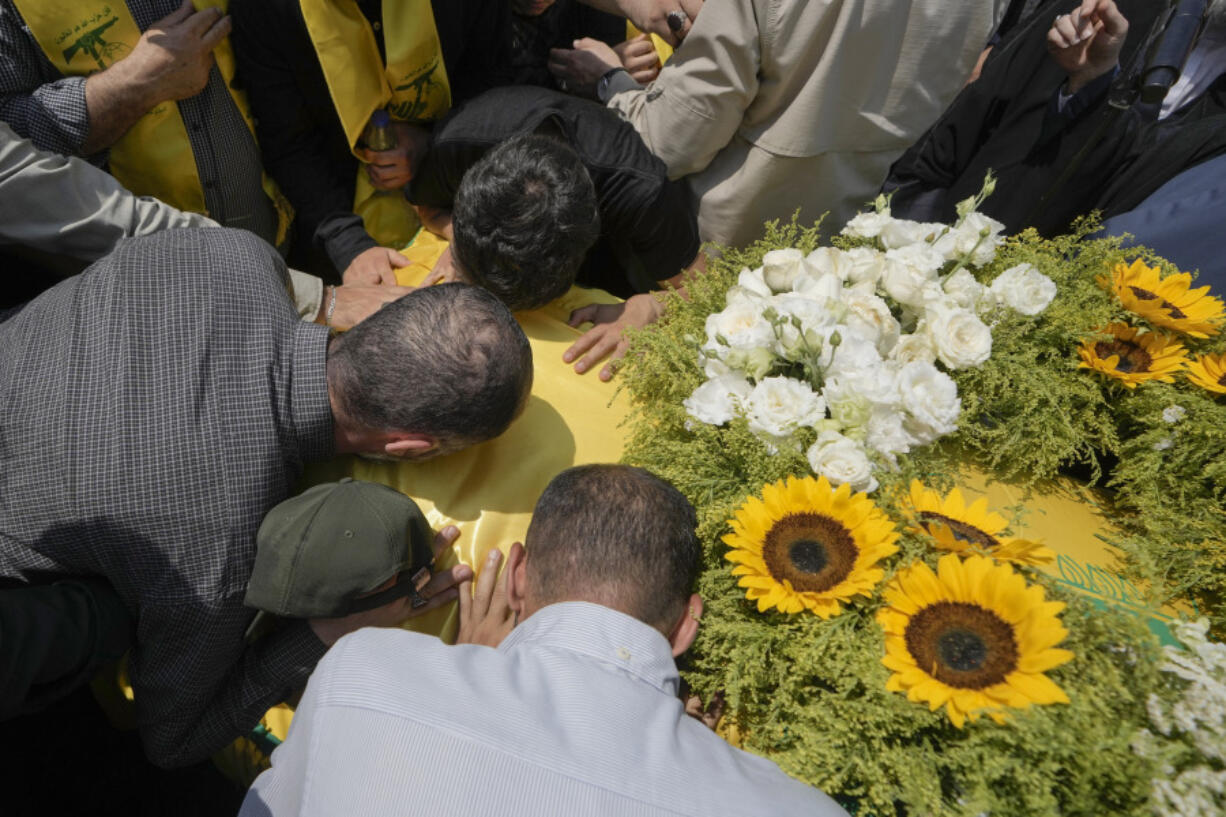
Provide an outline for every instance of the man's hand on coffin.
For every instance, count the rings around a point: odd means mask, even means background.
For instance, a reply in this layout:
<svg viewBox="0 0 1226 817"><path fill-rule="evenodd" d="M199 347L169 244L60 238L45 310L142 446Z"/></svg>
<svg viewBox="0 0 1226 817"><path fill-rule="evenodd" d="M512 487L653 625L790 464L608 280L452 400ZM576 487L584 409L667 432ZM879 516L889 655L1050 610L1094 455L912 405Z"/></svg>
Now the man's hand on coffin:
<svg viewBox="0 0 1226 817"><path fill-rule="evenodd" d="M393 286L397 285L395 270L409 265L409 260L395 250L384 247L373 247L364 251L354 258L343 272L342 279L345 285L384 285Z"/></svg>
<svg viewBox="0 0 1226 817"><path fill-rule="evenodd" d="M471 580L461 583L459 587L460 620L456 643L478 644L496 648L515 625L515 617L509 605L507 585L509 569L504 571L500 581L499 569L502 561L502 553L494 547L486 557L485 563L475 583ZM512 545L512 549L522 549L522 544L517 542Z"/></svg>
<svg viewBox="0 0 1226 817"><path fill-rule="evenodd" d="M625 356L629 343L623 331L629 328L641 328L655 322L663 312L663 304L653 294L637 294L623 303L613 304L592 304L573 311L567 323L574 328L588 321L596 324L564 352L563 360L568 363L578 360L574 367L576 372L582 374L610 355L612 359L600 370L599 378L606 382L612 378L616 361Z"/></svg>

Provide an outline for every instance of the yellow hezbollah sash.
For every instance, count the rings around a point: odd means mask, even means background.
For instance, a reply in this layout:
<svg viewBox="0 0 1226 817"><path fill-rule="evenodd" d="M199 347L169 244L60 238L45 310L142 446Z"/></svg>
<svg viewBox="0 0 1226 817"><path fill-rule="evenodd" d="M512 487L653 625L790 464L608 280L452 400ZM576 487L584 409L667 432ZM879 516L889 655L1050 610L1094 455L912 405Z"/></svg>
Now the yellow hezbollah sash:
<svg viewBox="0 0 1226 817"><path fill-rule="evenodd" d="M386 108L395 120L418 123L437 119L450 108L451 95L430 0L382 0L382 19L387 61L382 60L372 29L354 0L300 0L300 6L332 99L351 149L355 149L368 120L377 109ZM357 173L354 209L363 219L367 231L382 246L401 248L410 242L420 226L412 207L396 191L377 191L370 183L364 166Z"/></svg>
<svg viewBox="0 0 1226 817"><path fill-rule="evenodd" d="M60 2L41 0L13 0L16 7L50 62L65 76L85 76L104 69L131 53L142 34L123 0L75 0ZM152 196L185 211L207 214L203 190L185 125L175 102L162 102L138 120L110 149L109 162L111 173L134 194ZM244 95L233 89L234 59L228 37L213 50L216 63L235 103L254 136L253 121ZM270 178L265 173L262 185L278 213L277 244L284 242L293 211ZM197 10L215 5L225 11L229 0L194 0Z"/></svg>

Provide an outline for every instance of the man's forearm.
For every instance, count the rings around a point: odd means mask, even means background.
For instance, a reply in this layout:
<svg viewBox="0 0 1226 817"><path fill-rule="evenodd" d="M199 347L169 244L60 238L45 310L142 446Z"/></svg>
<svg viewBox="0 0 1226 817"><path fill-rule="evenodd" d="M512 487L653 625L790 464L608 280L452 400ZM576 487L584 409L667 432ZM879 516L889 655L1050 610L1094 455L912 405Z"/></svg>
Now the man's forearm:
<svg viewBox="0 0 1226 817"><path fill-rule="evenodd" d="M108 253L121 238L150 234L164 229L211 226L212 222L202 216L184 213L159 201L135 197L111 176L84 161L37 149L29 141L18 138L7 126L0 124L0 239L41 250L93 261Z"/></svg>
<svg viewBox="0 0 1226 817"><path fill-rule="evenodd" d="M302 687L326 649L304 621L289 621L281 628L244 645L244 633L252 612L239 604L205 613L196 605L165 607L154 605L142 608L132 666L132 678L138 717L147 754L154 763L164 767L181 766L202 760L254 727L266 710Z"/></svg>
<svg viewBox="0 0 1226 817"><path fill-rule="evenodd" d="M85 156L110 148L145 114L160 102L149 85L131 74L123 59L104 70L88 77L85 84L85 97L89 120L89 131L81 150Z"/></svg>

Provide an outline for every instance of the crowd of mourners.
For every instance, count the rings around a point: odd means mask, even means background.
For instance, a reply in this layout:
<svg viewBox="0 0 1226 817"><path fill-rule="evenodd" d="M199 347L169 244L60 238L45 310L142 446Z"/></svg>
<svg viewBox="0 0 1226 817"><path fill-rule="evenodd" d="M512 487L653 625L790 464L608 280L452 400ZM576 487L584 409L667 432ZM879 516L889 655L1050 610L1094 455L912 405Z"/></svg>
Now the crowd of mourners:
<svg viewBox="0 0 1226 817"><path fill-rule="evenodd" d="M640 468L586 464L559 473L540 498L525 539L478 566L432 567L459 535L453 526L433 532L412 500L383 485L347 480L298 491L304 465L348 454L408 462L447 455L501 435L523 411L533 386L533 351L513 313L543 307L580 286L613 293L569 315L577 334L562 358L579 375L612 378L629 330L659 319L662 290L684 291L722 248L753 242L770 219L822 222L830 235L883 190L896 217L947 222L992 170L997 190L980 208L1015 232L1064 233L1076 218L1097 210L1105 232L1150 247L1210 285L1226 285L1221 235L1226 172L1226 1L1212 0L229 0L0 0L0 250L10 286L0 297L0 719L45 710L124 655L145 752L159 767L197 763L249 732L272 705L298 700L293 729L245 800L242 814L843 814L835 801L723 741L698 702L681 699L675 661L693 642L703 609L694 589L700 553L693 507L670 485ZM457 645L397 628L409 618L459 602ZM429 238L445 248L419 286L407 286L405 247Z"/></svg>

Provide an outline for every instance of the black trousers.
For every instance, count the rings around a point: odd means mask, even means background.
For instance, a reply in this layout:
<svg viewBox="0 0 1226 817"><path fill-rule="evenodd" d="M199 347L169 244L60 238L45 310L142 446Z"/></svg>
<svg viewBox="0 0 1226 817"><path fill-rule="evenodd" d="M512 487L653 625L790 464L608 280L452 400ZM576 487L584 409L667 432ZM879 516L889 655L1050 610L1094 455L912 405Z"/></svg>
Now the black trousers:
<svg viewBox="0 0 1226 817"><path fill-rule="evenodd" d="M50 584L0 588L0 720L41 709L89 681L99 667L122 656L134 641L134 622L118 595L106 582L95 578L72 578Z"/></svg>

